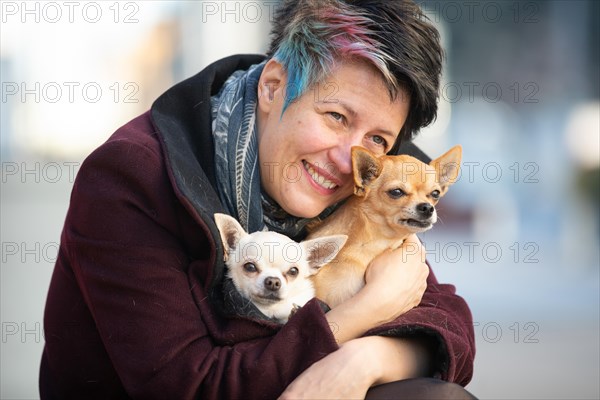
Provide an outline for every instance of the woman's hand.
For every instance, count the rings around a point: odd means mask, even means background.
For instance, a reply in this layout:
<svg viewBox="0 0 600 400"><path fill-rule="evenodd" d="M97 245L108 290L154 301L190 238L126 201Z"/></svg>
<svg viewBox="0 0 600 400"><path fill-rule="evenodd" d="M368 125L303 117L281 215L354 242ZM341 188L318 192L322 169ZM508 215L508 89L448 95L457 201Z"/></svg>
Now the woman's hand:
<svg viewBox="0 0 600 400"><path fill-rule="evenodd" d="M385 252L374 259L367 269L365 276L366 285L355 296L334 308L325 315L339 344L363 335L368 330L384 323L391 321L419 304L427 286L426 281L429 273L429 269L425 262L425 251L424 247L415 235L410 235L398 249Z"/></svg>
<svg viewBox="0 0 600 400"><path fill-rule="evenodd" d="M408 339L371 336L352 340L344 344L337 350L314 364L306 370L292 382L281 396L280 400L291 399L362 399L371 386L414 377L425 376L428 370L429 364L427 349L419 341Z"/></svg>
<svg viewBox="0 0 600 400"><path fill-rule="evenodd" d="M425 248L414 233L407 238L400 248L385 252L374 259L368 267L365 274L365 280L366 284L364 290L367 295L375 300L372 312L376 312L381 323L389 322L413 308L419 304L427 287L427 278L430 270L425 262Z"/></svg>
<svg viewBox="0 0 600 400"><path fill-rule="evenodd" d="M379 379L378 363L372 359L373 355L368 346L361 345L361 341L367 338L361 338L346 343L337 350L312 365L294 380L286 389L279 399L283 400L292 399L362 399L371 385Z"/></svg>

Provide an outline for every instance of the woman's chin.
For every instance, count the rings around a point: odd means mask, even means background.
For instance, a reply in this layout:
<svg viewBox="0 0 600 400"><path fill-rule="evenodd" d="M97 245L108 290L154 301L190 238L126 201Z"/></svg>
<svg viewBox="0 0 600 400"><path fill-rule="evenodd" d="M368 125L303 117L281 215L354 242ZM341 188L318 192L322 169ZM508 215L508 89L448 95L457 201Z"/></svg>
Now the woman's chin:
<svg viewBox="0 0 600 400"><path fill-rule="evenodd" d="M289 203L285 205L282 205L282 208L289 214L299 218L314 218L321 214L328 206L326 205L311 204L307 204L307 202L302 202L294 201L293 203Z"/></svg>
<svg viewBox="0 0 600 400"><path fill-rule="evenodd" d="M306 212L306 210L302 210L292 211L293 212L288 211L289 214L299 218L306 218L311 219L316 217L325 209L322 209L317 212Z"/></svg>
<svg viewBox="0 0 600 400"><path fill-rule="evenodd" d="M281 199L280 206L289 214L301 218L314 218L320 215L325 209L342 200L346 197L352 194L351 189L345 190L350 193L344 196L342 190L337 190L334 195L324 196L314 192L311 188L301 187L303 188L296 187L294 192L290 191L283 192L280 197Z"/></svg>

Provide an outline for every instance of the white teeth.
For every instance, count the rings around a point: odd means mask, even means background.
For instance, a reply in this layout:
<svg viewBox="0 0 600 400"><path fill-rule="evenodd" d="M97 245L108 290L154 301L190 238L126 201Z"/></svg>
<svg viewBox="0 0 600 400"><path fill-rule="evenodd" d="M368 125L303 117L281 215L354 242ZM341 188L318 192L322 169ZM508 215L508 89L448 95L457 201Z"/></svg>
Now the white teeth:
<svg viewBox="0 0 600 400"><path fill-rule="evenodd" d="M303 161L303 164L305 168L315 182L317 183L322 187L326 189L332 189L338 186L334 183L328 180L323 176L319 174L305 161Z"/></svg>

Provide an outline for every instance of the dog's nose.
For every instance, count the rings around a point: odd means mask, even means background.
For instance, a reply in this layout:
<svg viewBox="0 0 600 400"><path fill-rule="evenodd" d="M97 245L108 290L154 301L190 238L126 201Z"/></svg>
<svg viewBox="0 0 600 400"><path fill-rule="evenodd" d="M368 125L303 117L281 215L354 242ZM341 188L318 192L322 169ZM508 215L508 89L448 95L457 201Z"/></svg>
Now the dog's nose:
<svg viewBox="0 0 600 400"><path fill-rule="evenodd" d="M431 204L427 203L421 203L416 206L418 213L424 217L428 218L432 216L434 209L434 208Z"/></svg>
<svg viewBox="0 0 600 400"><path fill-rule="evenodd" d="M265 288L272 291L277 291L280 289L281 285L281 281L279 278L275 277L267 277L264 282Z"/></svg>

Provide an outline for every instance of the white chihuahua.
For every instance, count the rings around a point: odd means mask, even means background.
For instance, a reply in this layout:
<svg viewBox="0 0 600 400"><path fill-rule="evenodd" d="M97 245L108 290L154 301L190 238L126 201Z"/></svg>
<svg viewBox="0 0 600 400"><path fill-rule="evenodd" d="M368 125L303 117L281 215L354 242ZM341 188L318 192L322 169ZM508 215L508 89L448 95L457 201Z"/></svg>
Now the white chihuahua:
<svg viewBox="0 0 600 400"><path fill-rule="evenodd" d="M228 270L227 275L241 295L252 302L264 315L285 324L293 311L313 298L315 294L314 288L308 277L318 272L321 267L333 260L347 240L347 235L331 235L298 243L279 233L265 231L247 234L234 217L223 214L215 214L215 221L220 233L225 252L224 259Z"/></svg>

